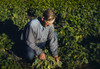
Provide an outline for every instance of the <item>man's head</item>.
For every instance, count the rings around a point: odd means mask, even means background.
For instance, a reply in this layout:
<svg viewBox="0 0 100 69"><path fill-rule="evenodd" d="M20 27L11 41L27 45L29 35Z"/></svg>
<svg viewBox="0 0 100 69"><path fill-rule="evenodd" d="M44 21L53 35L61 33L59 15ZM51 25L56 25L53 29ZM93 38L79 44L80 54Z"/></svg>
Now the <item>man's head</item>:
<svg viewBox="0 0 100 69"><path fill-rule="evenodd" d="M44 11L43 15L42 20L43 21L45 26L51 26L51 25L55 20L55 16L56 18L54 11L51 9L46 9L48 10Z"/></svg>

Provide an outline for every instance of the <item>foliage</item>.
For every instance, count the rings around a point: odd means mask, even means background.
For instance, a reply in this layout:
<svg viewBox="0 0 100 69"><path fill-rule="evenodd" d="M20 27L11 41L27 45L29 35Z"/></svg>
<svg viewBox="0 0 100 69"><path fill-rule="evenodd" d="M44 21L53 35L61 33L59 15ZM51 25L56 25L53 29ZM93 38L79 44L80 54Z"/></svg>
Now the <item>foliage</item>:
<svg viewBox="0 0 100 69"><path fill-rule="evenodd" d="M89 62L94 60L100 63L100 24L100 1L98 0L0 0L0 24L7 20L11 20L12 21L14 25L18 26L18 30L23 29L26 24L27 23L32 19L43 16L42 15L42 12L47 9L50 8L52 8L55 12L57 17L54 23L55 29L57 32L59 37L58 42L59 44L58 49L60 60L61 58L62 65L61 67L65 69L74 69L80 64L86 64ZM17 64L19 68L20 66L20 64L15 62L11 56L11 55L13 55L8 53L12 47L13 45L12 39L8 38L9 37L13 36L11 35L7 35L7 33L2 33L0 30L0 67L4 68L8 68L8 66L10 66L9 69L13 66L17 69ZM55 68L56 64L52 57L46 52L47 54L47 60L43 61L38 59L38 56L32 66L32 67L37 68L44 67L49 69L49 65L51 69L52 68ZM10 57L10 59L8 59L6 58ZM8 21L7 23L9 23ZM6 31L8 31L7 29ZM45 51L47 51L46 49ZM11 61L11 65L10 63ZM39 63L41 64L38 64Z"/></svg>
<svg viewBox="0 0 100 69"><path fill-rule="evenodd" d="M56 69L61 68L62 64L62 62L60 60L59 63L56 62L53 57L50 56L50 54L46 48L44 51L46 55L46 60L40 60L37 55L34 63L33 61L32 67L36 68L37 69L53 69L58 68Z"/></svg>
<svg viewBox="0 0 100 69"><path fill-rule="evenodd" d="M9 54L10 50L12 47L14 43L12 42L11 41L6 34L2 33L4 34L0 35L0 69L20 69L18 68L22 69L21 68L20 64L16 62L13 56L14 55Z"/></svg>

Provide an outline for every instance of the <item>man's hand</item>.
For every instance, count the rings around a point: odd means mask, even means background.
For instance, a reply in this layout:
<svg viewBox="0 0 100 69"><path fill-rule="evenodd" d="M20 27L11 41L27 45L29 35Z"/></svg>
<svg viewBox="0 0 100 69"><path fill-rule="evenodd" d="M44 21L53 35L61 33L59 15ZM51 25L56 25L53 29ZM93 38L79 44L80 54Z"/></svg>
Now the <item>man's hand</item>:
<svg viewBox="0 0 100 69"><path fill-rule="evenodd" d="M45 60L46 58L44 53L43 53L38 57L42 60Z"/></svg>
<svg viewBox="0 0 100 69"><path fill-rule="evenodd" d="M54 58L57 63L59 63L59 59L58 56L55 56Z"/></svg>

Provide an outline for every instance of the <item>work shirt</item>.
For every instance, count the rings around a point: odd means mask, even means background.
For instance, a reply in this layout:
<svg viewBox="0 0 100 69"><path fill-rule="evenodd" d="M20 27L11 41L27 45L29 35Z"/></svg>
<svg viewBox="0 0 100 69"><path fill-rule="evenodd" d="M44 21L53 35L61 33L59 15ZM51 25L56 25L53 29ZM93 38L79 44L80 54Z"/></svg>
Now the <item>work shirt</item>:
<svg viewBox="0 0 100 69"><path fill-rule="evenodd" d="M49 42L49 44L52 55L54 56L58 55L58 44L56 35L54 33L54 27L52 23L51 26L46 27L42 25L44 24L41 23L44 23L40 20L42 19L37 18L39 19L34 19L29 22L25 27L23 32L21 36L21 40L24 40L27 45L33 49L36 53L38 55L42 54L43 52L41 49L41 47L45 45L48 40Z"/></svg>

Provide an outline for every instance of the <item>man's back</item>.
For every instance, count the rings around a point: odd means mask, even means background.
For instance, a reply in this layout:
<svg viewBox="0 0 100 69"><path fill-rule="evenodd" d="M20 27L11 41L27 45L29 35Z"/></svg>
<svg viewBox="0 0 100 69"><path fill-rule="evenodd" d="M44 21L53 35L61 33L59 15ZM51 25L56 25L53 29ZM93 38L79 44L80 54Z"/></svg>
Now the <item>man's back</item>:
<svg viewBox="0 0 100 69"><path fill-rule="evenodd" d="M41 19L34 19L30 21L26 26L24 30L22 39L23 41L23 37L26 38L28 38L28 36L25 36L29 33L31 32L29 30L33 31L33 34L32 37L33 35L36 41L37 44L37 42L41 43L47 41L47 39L49 32L50 28L52 28L54 32L54 28L52 23L51 27L47 26L49 27L44 27L41 23ZM30 37L31 37L31 36L30 35Z"/></svg>

